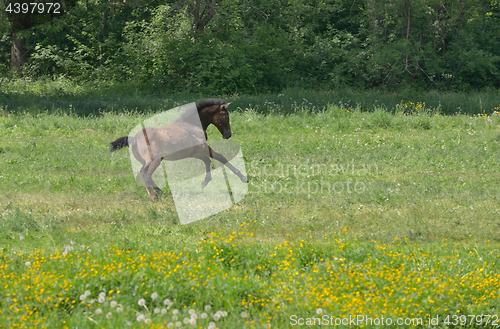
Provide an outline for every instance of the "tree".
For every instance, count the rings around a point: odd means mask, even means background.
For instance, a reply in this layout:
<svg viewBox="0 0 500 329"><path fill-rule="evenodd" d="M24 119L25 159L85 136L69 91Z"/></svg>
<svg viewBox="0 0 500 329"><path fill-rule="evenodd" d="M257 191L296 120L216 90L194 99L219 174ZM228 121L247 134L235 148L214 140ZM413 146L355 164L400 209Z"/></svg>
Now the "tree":
<svg viewBox="0 0 500 329"><path fill-rule="evenodd" d="M60 17L77 5L77 0L68 0L57 2L40 0L36 1L37 5L33 6L34 2L19 2L19 0L6 0L1 12L6 12L11 25L12 31L11 64L13 70L20 71L28 58L31 50L26 48L26 40L19 32L26 30L39 25L44 24L55 18ZM48 1L54 4L50 7Z"/></svg>

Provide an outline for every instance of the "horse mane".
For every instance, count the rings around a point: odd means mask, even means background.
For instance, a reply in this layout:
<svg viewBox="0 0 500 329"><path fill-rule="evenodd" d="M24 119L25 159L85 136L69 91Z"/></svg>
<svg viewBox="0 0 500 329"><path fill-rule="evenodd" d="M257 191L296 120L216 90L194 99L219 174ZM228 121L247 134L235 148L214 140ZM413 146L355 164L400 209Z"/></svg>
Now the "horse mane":
<svg viewBox="0 0 500 329"><path fill-rule="evenodd" d="M204 108L207 107L215 105L227 104L225 103L227 102L222 99L214 99L210 98L212 99L205 99L196 101L196 106L198 111L199 111Z"/></svg>

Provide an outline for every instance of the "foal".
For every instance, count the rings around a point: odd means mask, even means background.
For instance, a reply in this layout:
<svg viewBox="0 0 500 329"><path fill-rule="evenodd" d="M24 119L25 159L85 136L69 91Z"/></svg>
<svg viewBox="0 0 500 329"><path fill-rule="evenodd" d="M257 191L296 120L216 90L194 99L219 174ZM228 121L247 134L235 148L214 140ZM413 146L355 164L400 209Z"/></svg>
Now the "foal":
<svg viewBox="0 0 500 329"><path fill-rule="evenodd" d="M207 143L207 135L206 130L210 124L214 124L225 139L229 139L231 135L229 116L227 109L230 104L220 99L207 99L196 102L196 111L186 113L166 127L150 127L143 129L134 136L127 136L121 137L110 143L110 153L129 145L134 156L142 165L140 172L150 199L154 201L156 197L153 190L160 196L163 192L152 179L152 174L160 165L162 160L173 161L189 158L196 158L202 160L205 164L206 175L201 185L203 189L212 179L210 170L211 162L210 158L214 158L225 165L245 183L248 183L248 179L221 154L214 151Z"/></svg>

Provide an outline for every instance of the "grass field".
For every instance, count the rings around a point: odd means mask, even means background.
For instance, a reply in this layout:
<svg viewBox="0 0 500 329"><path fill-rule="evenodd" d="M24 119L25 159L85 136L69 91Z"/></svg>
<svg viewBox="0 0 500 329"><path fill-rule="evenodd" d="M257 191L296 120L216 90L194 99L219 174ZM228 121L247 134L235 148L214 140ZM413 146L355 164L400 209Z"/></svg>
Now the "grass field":
<svg viewBox="0 0 500 329"><path fill-rule="evenodd" d="M277 110L265 116L259 108L234 105L231 114L232 140L241 145L250 182L248 195L235 206L209 218L187 225L179 225L171 193L167 192L157 203L150 202L145 189L137 184L131 172L128 150L108 154L109 142L128 133L140 121L183 101L149 97L154 107L138 112L124 106L84 115L63 102L46 112L1 106L0 115L0 327L92 328L155 327L180 326L194 328L287 328L319 318L332 324L350 316L365 316L364 320L349 327L381 327L381 318L408 322L398 327L410 327L439 317L439 327L492 327L499 324L500 288L500 118L497 104L480 115L443 115L419 98L390 108L374 107L369 113L354 105L318 105L309 101L285 112ZM209 140L222 139L216 128L209 127ZM20 99L7 93L3 99ZM492 315L478 319L470 315Z"/></svg>

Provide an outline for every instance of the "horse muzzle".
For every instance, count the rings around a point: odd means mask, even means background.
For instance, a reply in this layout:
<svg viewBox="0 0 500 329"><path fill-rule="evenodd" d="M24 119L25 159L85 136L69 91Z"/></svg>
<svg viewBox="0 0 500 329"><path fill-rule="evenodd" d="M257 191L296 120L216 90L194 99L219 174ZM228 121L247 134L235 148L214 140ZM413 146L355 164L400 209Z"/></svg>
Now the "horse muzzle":
<svg viewBox="0 0 500 329"><path fill-rule="evenodd" d="M223 134L223 139L228 139L232 136L231 132L227 132Z"/></svg>

